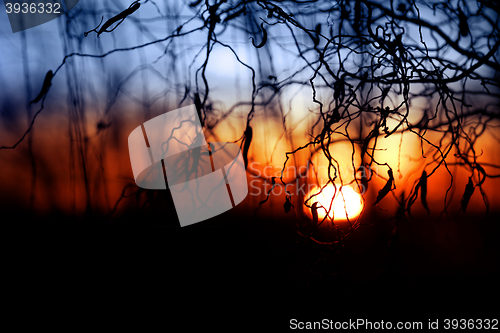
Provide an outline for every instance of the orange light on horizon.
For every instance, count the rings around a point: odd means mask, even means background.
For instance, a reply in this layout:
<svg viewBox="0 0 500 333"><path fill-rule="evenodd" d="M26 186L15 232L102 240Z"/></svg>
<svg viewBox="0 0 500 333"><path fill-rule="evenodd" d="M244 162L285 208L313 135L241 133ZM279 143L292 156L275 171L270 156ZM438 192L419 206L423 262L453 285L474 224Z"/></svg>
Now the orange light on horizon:
<svg viewBox="0 0 500 333"><path fill-rule="evenodd" d="M331 203L332 205L329 215L335 221L347 221L347 217L351 220L359 216L363 209L364 204L361 195L354 190L351 186L347 185L341 187L338 183L337 186L337 192L333 184L329 184L321 193L313 197L310 201L310 203L318 202L318 217L320 221L325 217L330 206ZM311 192L309 192L308 197L317 193L320 191L320 187L314 187ZM312 213L309 209L308 212L309 216L312 217Z"/></svg>

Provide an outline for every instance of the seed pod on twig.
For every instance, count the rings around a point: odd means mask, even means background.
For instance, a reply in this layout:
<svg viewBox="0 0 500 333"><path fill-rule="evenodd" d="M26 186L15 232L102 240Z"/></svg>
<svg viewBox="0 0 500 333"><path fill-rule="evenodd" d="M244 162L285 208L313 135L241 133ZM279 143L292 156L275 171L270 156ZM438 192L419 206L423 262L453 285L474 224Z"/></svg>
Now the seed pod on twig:
<svg viewBox="0 0 500 333"><path fill-rule="evenodd" d="M51 85L51 81L53 77L53 72L50 70L49 70L46 75L40 92L36 98L29 103L29 105L36 103L42 99L47 93Z"/></svg>
<svg viewBox="0 0 500 333"><path fill-rule="evenodd" d="M460 21L459 23L460 35L464 37L465 37L468 35L469 31L469 27L467 21L467 17L463 12L459 6L458 8L458 16Z"/></svg>
<svg viewBox="0 0 500 333"><path fill-rule="evenodd" d="M318 202L314 202L312 206L311 207L311 211L313 219L312 222L312 227L315 228L318 224L318 214L317 209L318 211Z"/></svg>
<svg viewBox="0 0 500 333"><path fill-rule="evenodd" d="M469 177L469 179L468 184L467 184L463 195L461 201L461 208L464 213L465 213L470 199L473 193L475 188L472 181L472 177Z"/></svg>
<svg viewBox="0 0 500 333"><path fill-rule="evenodd" d="M247 169L248 163L248 156L249 148L252 140L253 134L252 126L248 125L245 131L245 134L243 150L243 160L244 158L245 169Z"/></svg>
<svg viewBox="0 0 500 333"><path fill-rule="evenodd" d="M110 32L117 28L116 27L122 23L125 18L133 13L137 10L139 9L140 5L139 1L134 1L129 7L117 15L107 20L103 25L97 32L97 30L102 22L103 18L102 17L101 21L98 26L94 29L84 33L85 38L89 33L93 31L97 33L97 37L98 37L104 32ZM105 30L108 28L112 25L119 21L120 21L114 28L110 30Z"/></svg>
<svg viewBox="0 0 500 333"><path fill-rule="evenodd" d="M384 187L380 190L379 191L376 200L372 206L373 206L379 203L391 190L393 186L394 179L392 170L390 168L388 171L389 178L387 182Z"/></svg>
<svg viewBox="0 0 500 333"><path fill-rule="evenodd" d="M202 104L198 93L195 93L194 96L194 100L195 106L199 120L203 128L204 124L204 120L202 112Z"/></svg>
<svg viewBox="0 0 500 333"><path fill-rule="evenodd" d="M358 31L360 30L361 20L361 2L357 1L356 0L354 7L354 20L353 25L356 31Z"/></svg>
<svg viewBox="0 0 500 333"><path fill-rule="evenodd" d="M345 84L344 77L340 77L334 84L334 98L335 100L340 99L340 102L342 102L345 96Z"/></svg>
<svg viewBox="0 0 500 333"><path fill-rule="evenodd" d="M476 185L481 186L483 184L486 179L486 173L484 169L481 165L476 163L476 168L478 172L480 175L479 179L480 179L478 184ZM482 179L481 177L482 175Z"/></svg>
<svg viewBox="0 0 500 333"><path fill-rule="evenodd" d="M314 46L317 46L319 44L321 31L321 23L318 23L316 26L315 30L315 34L313 38Z"/></svg>
<svg viewBox="0 0 500 333"><path fill-rule="evenodd" d="M428 207L426 198L427 194L427 174L425 170L422 173L419 183L421 194L421 203L428 213L430 213L430 211Z"/></svg>
<svg viewBox="0 0 500 333"><path fill-rule="evenodd" d="M260 44L258 45L255 44L255 40L251 36L250 38L252 41L253 46L256 48L261 48L266 44L267 40L267 32L264 27L264 23L261 23L261 28L263 32L263 38Z"/></svg>
<svg viewBox="0 0 500 333"><path fill-rule="evenodd" d="M289 197L287 195L286 200L284 204L284 207L285 213L288 213L291 209L293 206L291 202L290 201Z"/></svg>

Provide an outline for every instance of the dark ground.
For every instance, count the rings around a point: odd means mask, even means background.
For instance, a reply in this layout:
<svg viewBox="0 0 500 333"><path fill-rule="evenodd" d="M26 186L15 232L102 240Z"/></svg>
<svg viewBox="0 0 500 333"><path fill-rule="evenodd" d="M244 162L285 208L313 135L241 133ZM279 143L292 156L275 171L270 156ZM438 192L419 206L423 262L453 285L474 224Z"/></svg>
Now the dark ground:
<svg viewBox="0 0 500 333"><path fill-rule="evenodd" d="M288 329L290 319L295 318L302 321L323 319L344 320L363 318L380 321L420 320L425 322L439 318L498 318L499 274L498 222L495 216L484 230L481 248L473 261L465 265L448 264L436 252L400 241L388 246L386 235L375 228L367 228L365 233L372 235L370 242L359 251L343 248L332 250L304 240L297 235L289 222L246 217L228 212L219 218L183 228L177 227L160 216L150 219L131 216L108 220L91 219L75 221L61 216L47 220L30 218L19 214L10 218L8 224L16 227L5 232L7 291L13 293L10 310L26 313L42 327L56 328L63 317L74 325L95 327L94 319L103 318L113 327L135 321L142 312L148 313L149 319L139 321L139 328L159 319L160 330L175 331L173 325L225 328L253 328L265 331L270 324L275 332ZM358 242L364 242L362 229Z"/></svg>

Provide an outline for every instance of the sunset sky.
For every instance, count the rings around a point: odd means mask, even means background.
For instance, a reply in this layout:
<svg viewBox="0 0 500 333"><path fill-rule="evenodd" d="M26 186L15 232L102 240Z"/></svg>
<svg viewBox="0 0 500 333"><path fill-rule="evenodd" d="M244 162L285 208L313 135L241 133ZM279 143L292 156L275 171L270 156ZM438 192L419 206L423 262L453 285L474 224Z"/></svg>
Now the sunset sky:
<svg viewBox="0 0 500 333"><path fill-rule="evenodd" d="M267 267L274 266L266 251L299 260L297 245L315 259L272 271L276 280L286 276L288 286L308 289L314 279L301 274L303 269L321 276L319 286L329 285L330 279L361 281L385 273L391 262L397 262L397 277L438 275L438 271L488 274L498 268L498 251L489 246L499 230L494 225L500 213L500 156L498 14L479 1L449 1L447 7L434 1L405 2L361 1L264 2L243 4L231 0L217 6L215 1L141 1L141 6L111 32L84 34L130 6L133 1L80 0L76 7L63 16L24 31L13 33L3 2L0 7L0 208L10 216L18 214L34 221L58 221L65 225L93 223L104 225L162 226L178 232L180 226L170 192L142 189L135 183L127 140L131 132L152 118L196 103L196 93L203 103L202 130L207 142L232 142L240 146L242 155L248 142L247 197L232 210L187 228L183 237L188 238L202 230L223 230L215 239L229 242L239 252L262 243L268 247L256 251ZM39 94L49 69L54 75L44 99L30 104ZM464 198L469 178L474 190L464 212ZM234 240L231 224L247 237L240 243ZM216 8L217 18L211 17L207 4ZM373 22L366 27L369 3ZM406 256L415 255L415 264L406 264ZM334 268L318 268L330 259ZM335 197L329 218L325 213ZM467 15L467 32L461 15ZM207 33L212 34L207 50ZM372 253L381 255L371 261Z"/></svg>

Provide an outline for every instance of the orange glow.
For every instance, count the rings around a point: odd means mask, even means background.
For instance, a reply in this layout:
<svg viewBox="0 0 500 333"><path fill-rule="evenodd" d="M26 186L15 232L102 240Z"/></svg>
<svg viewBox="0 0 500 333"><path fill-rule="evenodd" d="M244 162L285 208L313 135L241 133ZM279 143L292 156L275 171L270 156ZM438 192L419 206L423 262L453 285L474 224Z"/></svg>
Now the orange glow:
<svg viewBox="0 0 500 333"><path fill-rule="evenodd" d="M335 194L335 187L330 183L321 193L310 200L310 203L318 202L323 207L319 207L318 214L319 219L322 220L325 216L334 196L335 196L329 215L335 221L347 221L348 216L350 220L359 216L363 209L363 203L361 195L355 191L352 187L347 185L342 187L337 184L337 193ZM315 187L308 195L309 196L318 193L320 189L319 187ZM309 210L309 215L312 216L312 214Z"/></svg>

